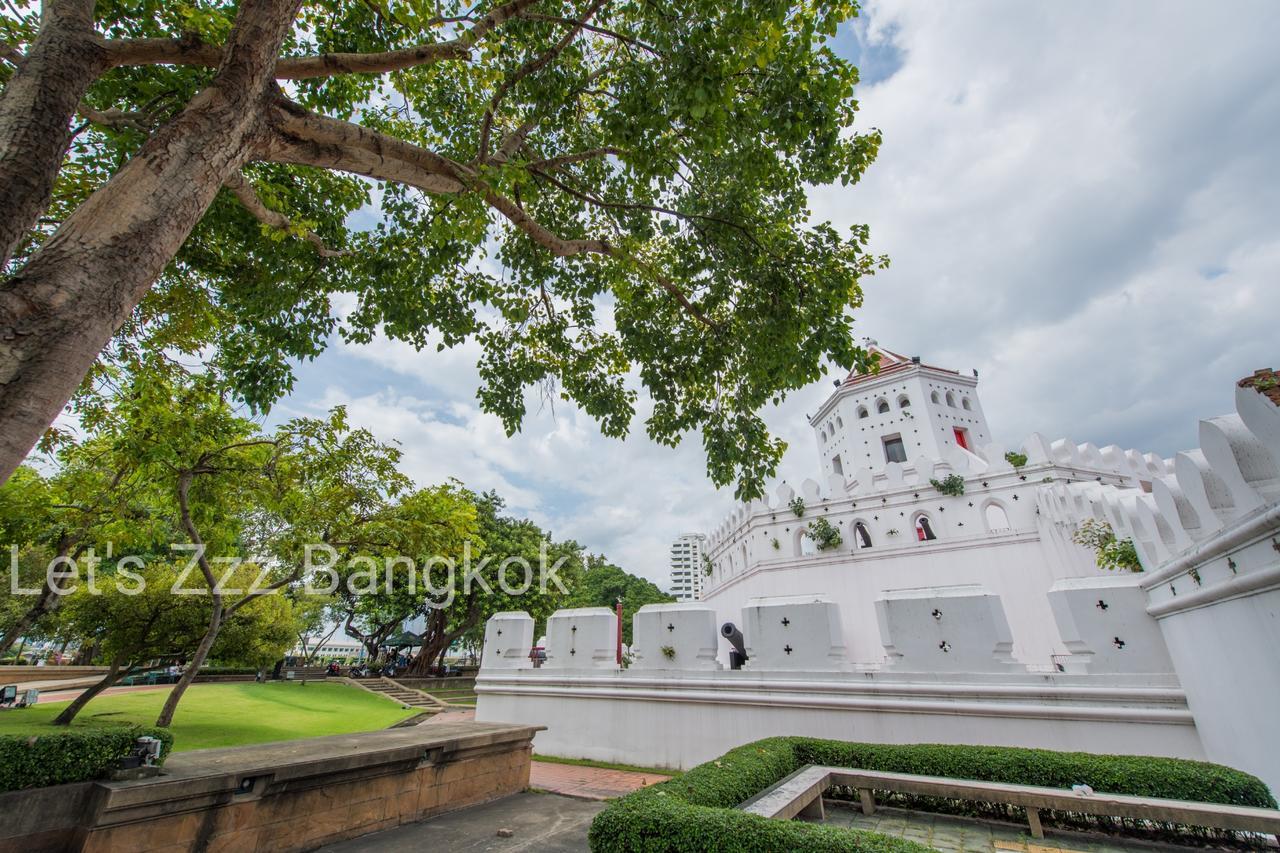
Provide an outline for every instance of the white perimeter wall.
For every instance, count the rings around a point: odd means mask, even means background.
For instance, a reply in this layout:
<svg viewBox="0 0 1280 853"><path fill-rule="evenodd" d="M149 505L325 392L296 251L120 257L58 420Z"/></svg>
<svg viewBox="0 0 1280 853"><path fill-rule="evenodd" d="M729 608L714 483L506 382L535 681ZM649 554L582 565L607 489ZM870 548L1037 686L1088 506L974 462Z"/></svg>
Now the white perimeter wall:
<svg viewBox="0 0 1280 853"><path fill-rule="evenodd" d="M1096 568L1068 563L1045 554L1048 547L1034 530L999 536L983 535L964 540L952 539L859 551L855 561L846 554L818 555L765 565L725 582L705 597L702 603L716 609L719 622L731 621L741 627L741 611L749 598L820 593L838 602L848 658L856 664L878 664L885 660L874 604L884 590L976 584L999 596L1013 635L1013 657L1022 663L1048 669L1052 656L1069 653L1058 631L1046 592L1061 576L1097 576ZM721 640L720 659L727 663L729 645ZM915 535L908 524L899 538Z"/></svg>
<svg viewBox="0 0 1280 853"><path fill-rule="evenodd" d="M1144 686L1121 686L1117 680L1038 676L988 678L958 675L944 682L925 674L898 680L884 674L858 674L832 683L829 674L811 676L725 672L683 678L674 673L551 673L528 670L520 672L480 672L476 719L547 726L535 739L535 749L542 754L686 769L716 757L741 744L776 735L797 735L880 743L936 742L1036 747L1102 753L1150 754L1203 760L1205 754L1180 690L1152 679Z"/></svg>

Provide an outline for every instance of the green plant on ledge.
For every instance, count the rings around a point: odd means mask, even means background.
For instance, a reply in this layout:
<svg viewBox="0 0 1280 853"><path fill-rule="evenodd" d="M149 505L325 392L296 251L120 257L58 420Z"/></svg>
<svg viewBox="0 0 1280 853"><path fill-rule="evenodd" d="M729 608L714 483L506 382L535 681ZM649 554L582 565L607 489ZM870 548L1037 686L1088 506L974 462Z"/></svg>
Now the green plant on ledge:
<svg viewBox="0 0 1280 853"><path fill-rule="evenodd" d="M710 577L713 571L713 563L707 554L702 555L704 577L705 576Z"/></svg>
<svg viewBox="0 0 1280 853"><path fill-rule="evenodd" d="M1011 451L1005 453L1004 457L1007 462L1016 469L1020 468L1027 464L1028 458L1027 454Z"/></svg>
<svg viewBox="0 0 1280 853"><path fill-rule="evenodd" d="M806 507L804 500L799 495L790 500L788 505L797 517L801 517L804 515Z"/></svg>
<svg viewBox="0 0 1280 853"><path fill-rule="evenodd" d="M958 474L949 474L949 475L940 481L936 479L931 479L930 483L939 493L949 496L962 496L965 492L964 478Z"/></svg>
<svg viewBox="0 0 1280 853"><path fill-rule="evenodd" d="M781 547L779 539L776 536L771 539L771 544L774 550L780 550Z"/></svg>
<svg viewBox="0 0 1280 853"><path fill-rule="evenodd" d="M808 525L809 534L818 550L822 551L836 549L842 544L842 538L837 528L831 524L826 518L819 518Z"/></svg>
<svg viewBox="0 0 1280 853"><path fill-rule="evenodd" d="M661 654L668 660L674 660L676 655L676 651L674 647L669 645L665 645L660 648Z"/></svg>
<svg viewBox="0 0 1280 853"><path fill-rule="evenodd" d="M1132 539L1118 540L1110 524L1098 519L1086 519L1073 534L1072 538L1075 543L1094 550L1098 567L1103 569L1136 572L1143 571Z"/></svg>

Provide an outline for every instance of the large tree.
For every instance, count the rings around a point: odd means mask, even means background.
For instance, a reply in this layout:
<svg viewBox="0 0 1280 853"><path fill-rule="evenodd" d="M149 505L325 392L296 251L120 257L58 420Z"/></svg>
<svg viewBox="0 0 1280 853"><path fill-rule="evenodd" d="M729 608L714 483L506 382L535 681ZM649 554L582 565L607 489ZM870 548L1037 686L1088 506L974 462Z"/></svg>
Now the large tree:
<svg viewBox="0 0 1280 853"><path fill-rule="evenodd" d="M715 483L737 482L739 496L757 495L784 450L755 413L764 404L818 378L828 360L847 367L866 359L852 339L850 310L860 303L859 279L883 261L866 253L867 231L809 223L805 185L856 181L878 150L879 133L853 134L855 68L832 53L827 41L856 8L852 0L482 0L474 6L457 0L201 0L46 0L38 16L31 1L14 0L0 26L0 263L8 264L0 290L0 479L9 476L73 395L92 390L94 365L152 350L203 352L208 343L249 403L264 408L290 388L292 363L316 355L335 331L361 342L378 332L419 345L451 346L471 337L483 345L481 403L517 430L531 384L575 401L615 437L627 432L636 408L633 372L653 400L646 432L664 444L700 429ZM349 215L375 197L375 226L352 231ZM339 317L332 296L353 294L355 307Z"/></svg>

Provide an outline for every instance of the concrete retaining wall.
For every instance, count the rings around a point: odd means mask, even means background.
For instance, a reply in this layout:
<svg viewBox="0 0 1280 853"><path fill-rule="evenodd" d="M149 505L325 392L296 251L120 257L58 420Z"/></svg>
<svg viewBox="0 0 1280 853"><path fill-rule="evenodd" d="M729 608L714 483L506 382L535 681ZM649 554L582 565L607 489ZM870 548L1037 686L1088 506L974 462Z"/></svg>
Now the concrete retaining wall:
<svg viewBox="0 0 1280 853"><path fill-rule="evenodd" d="M169 760L161 777L137 781L84 783L0 794L0 851L166 851L303 851L516 793L528 786L533 727L463 722L179 754Z"/></svg>

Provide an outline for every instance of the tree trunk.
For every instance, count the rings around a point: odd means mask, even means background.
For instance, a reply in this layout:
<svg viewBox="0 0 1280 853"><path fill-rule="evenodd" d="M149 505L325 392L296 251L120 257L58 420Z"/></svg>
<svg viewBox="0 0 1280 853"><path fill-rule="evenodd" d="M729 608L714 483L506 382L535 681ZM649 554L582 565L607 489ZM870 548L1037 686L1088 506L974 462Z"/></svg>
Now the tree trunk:
<svg viewBox="0 0 1280 853"><path fill-rule="evenodd" d="M32 606L20 617L18 621L7 629L0 641L0 657L19 639L26 634L40 618L57 610L62 602L63 594L54 590L54 581L58 582L60 588L63 581L73 579L76 574L65 570L51 574L47 570L40 595ZM58 552L57 558L66 558L71 552L71 545L64 541ZM65 568L66 563L60 560L59 565ZM77 551L76 558L80 556L81 551Z"/></svg>
<svg viewBox="0 0 1280 853"><path fill-rule="evenodd" d="M108 673L96 684L85 690L78 696L53 720L52 725L68 726L85 705L103 691L116 683L121 677L129 672L133 671L133 666L124 672L120 672L124 661L116 657L111 663Z"/></svg>
<svg viewBox="0 0 1280 853"><path fill-rule="evenodd" d="M173 121L155 133L129 162L67 218L17 275L0 288L0 482L7 479L57 416L117 330L124 323L171 260L227 179L249 160L266 133L262 120L266 102L275 92L274 62L301 0L243 0L223 61L211 85L195 97Z"/></svg>
<svg viewBox="0 0 1280 853"><path fill-rule="evenodd" d="M170 727L177 707L187 689L193 682L200 668L207 659L220 631L223 612L221 597L215 594L209 627L178 681L168 695L155 724L158 727Z"/></svg>
<svg viewBox="0 0 1280 853"><path fill-rule="evenodd" d="M21 240L34 226L50 201L53 185L71 139L70 122L93 81L108 67L108 55L93 27L94 0L48 0L43 4L40 30L27 55L0 95L0 269L10 260Z"/></svg>

